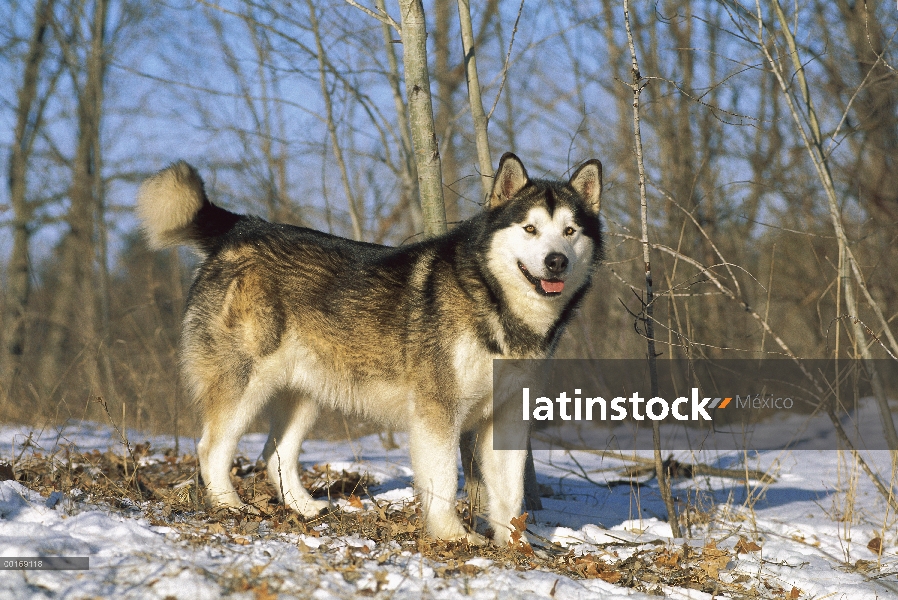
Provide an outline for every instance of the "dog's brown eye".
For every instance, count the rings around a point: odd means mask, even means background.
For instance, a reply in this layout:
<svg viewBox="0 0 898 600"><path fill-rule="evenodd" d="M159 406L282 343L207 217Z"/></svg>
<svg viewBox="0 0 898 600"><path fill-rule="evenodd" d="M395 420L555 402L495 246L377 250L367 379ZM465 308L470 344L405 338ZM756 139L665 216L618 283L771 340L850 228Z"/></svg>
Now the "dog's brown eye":
<svg viewBox="0 0 898 600"><path fill-rule="evenodd" d="M525 231L530 234L535 234L536 232L536 228L532 225L528 225L524 227Z"/></svg>
<svg viewBox="0 0 898 600"><path fill-rule="evenodd" d="M564 235L567 236L571 236L575 233L575 229L574 228L569 226L564 231Z"/></svg>

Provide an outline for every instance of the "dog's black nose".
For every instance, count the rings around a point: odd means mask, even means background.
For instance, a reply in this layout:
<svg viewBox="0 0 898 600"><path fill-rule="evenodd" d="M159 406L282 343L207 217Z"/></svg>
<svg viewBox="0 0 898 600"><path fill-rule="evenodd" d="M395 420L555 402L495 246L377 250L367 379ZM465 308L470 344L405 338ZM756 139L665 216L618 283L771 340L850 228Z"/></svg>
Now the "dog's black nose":
<svg viewBox="0 0 898 600"><path fill-rule="evenodd" d="M568 264L568 259L564 254L558 253L549 253L545 259L545 264L550 273L557 275L562 273L566 268Z"/></svg>

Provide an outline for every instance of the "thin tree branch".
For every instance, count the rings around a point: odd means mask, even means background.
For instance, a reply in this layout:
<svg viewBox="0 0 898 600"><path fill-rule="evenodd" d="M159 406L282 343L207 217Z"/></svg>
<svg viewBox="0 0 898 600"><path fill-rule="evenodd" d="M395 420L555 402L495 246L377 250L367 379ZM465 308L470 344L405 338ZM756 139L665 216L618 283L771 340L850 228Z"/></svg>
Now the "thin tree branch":
<svg viewBox="0 0 898 600"><path fill-rule="evenodd" d="M391 27L397 32L400 37L402 36L402 30L399 24L393 19L389 15L386 10L379 6L377 8L380 13L374 11L364 6L359 4L354 0L343 0L348 4L364 12L382 23Z"/></svg>
<svg viewBox="0 0 898 600"><path fill-rule="evenodd" d="M500 85L492 106L487 116L487 120L490 120L496 108L507 80L507 76L512 49L514 45L515 36L517 32L519 23L522 13L525 0L521 0L518 12L515 21L503 67L501 74Z"/></svg>

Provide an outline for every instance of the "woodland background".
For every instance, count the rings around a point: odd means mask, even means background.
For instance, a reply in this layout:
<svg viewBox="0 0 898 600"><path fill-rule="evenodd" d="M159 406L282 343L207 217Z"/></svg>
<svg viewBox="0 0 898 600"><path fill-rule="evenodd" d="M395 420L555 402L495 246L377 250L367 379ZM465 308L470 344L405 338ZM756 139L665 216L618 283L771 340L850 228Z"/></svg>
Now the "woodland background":
<svg viewBox="0 0 898 600"><path fill-rule="evenodd" d="M213 199L228 208L372 242L402 245L423 231L402 78L402 45L395 31L343 0L243 1L14 0L0 4L0 142L5 180L0 189L0 269L3 293L0 321L0 420L26 422L105 418L157 433L194 434L196 425L178 382L176 348L194 258L184 250L150 253L139 234L133 211L136 187L143 178L179 158L199 166ZM888 2L835 0L741 3L730 0L634 2L629 13L642 76L641 119L648 184L648 219L655 287L654 320L660 358L698 356L889 357L898 311L898 62L895 55L898 7ZM478 64L493 157L513 150L535 176L565 177L581 161L595 156L604 163L603 219L607 234L607 260L558 354L564 357L637 358L645 355L638 180L633 144L632 72L621 4L608 0L485 0L471 5ZM456 2L425 1L432 94L449 224L476 213L483 201ZM345 424L331 418L321 435L344 435ZM834 210L820 164L831 174ZM399 21L398 7L389 2L385 11ZM848 249L858 269L850 273Z"/></svg>

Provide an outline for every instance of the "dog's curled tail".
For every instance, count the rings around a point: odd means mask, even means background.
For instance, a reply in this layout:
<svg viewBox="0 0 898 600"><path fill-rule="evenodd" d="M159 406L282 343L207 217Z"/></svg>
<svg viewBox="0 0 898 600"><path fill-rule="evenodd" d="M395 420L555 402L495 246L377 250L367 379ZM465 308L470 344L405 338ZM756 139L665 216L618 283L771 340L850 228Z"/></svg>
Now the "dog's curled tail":
<svg viewBox="0 0 898 600"><path fill-rule="evenodd" d="M241 217L211 203L206 195L203 181L196 169L184 161L178 161L144 181L139 190L137 201L137 211L151 249L159 249L176 245L188 245L203 253L208 253L215 245L217 238L231 229Z"/></svg>

